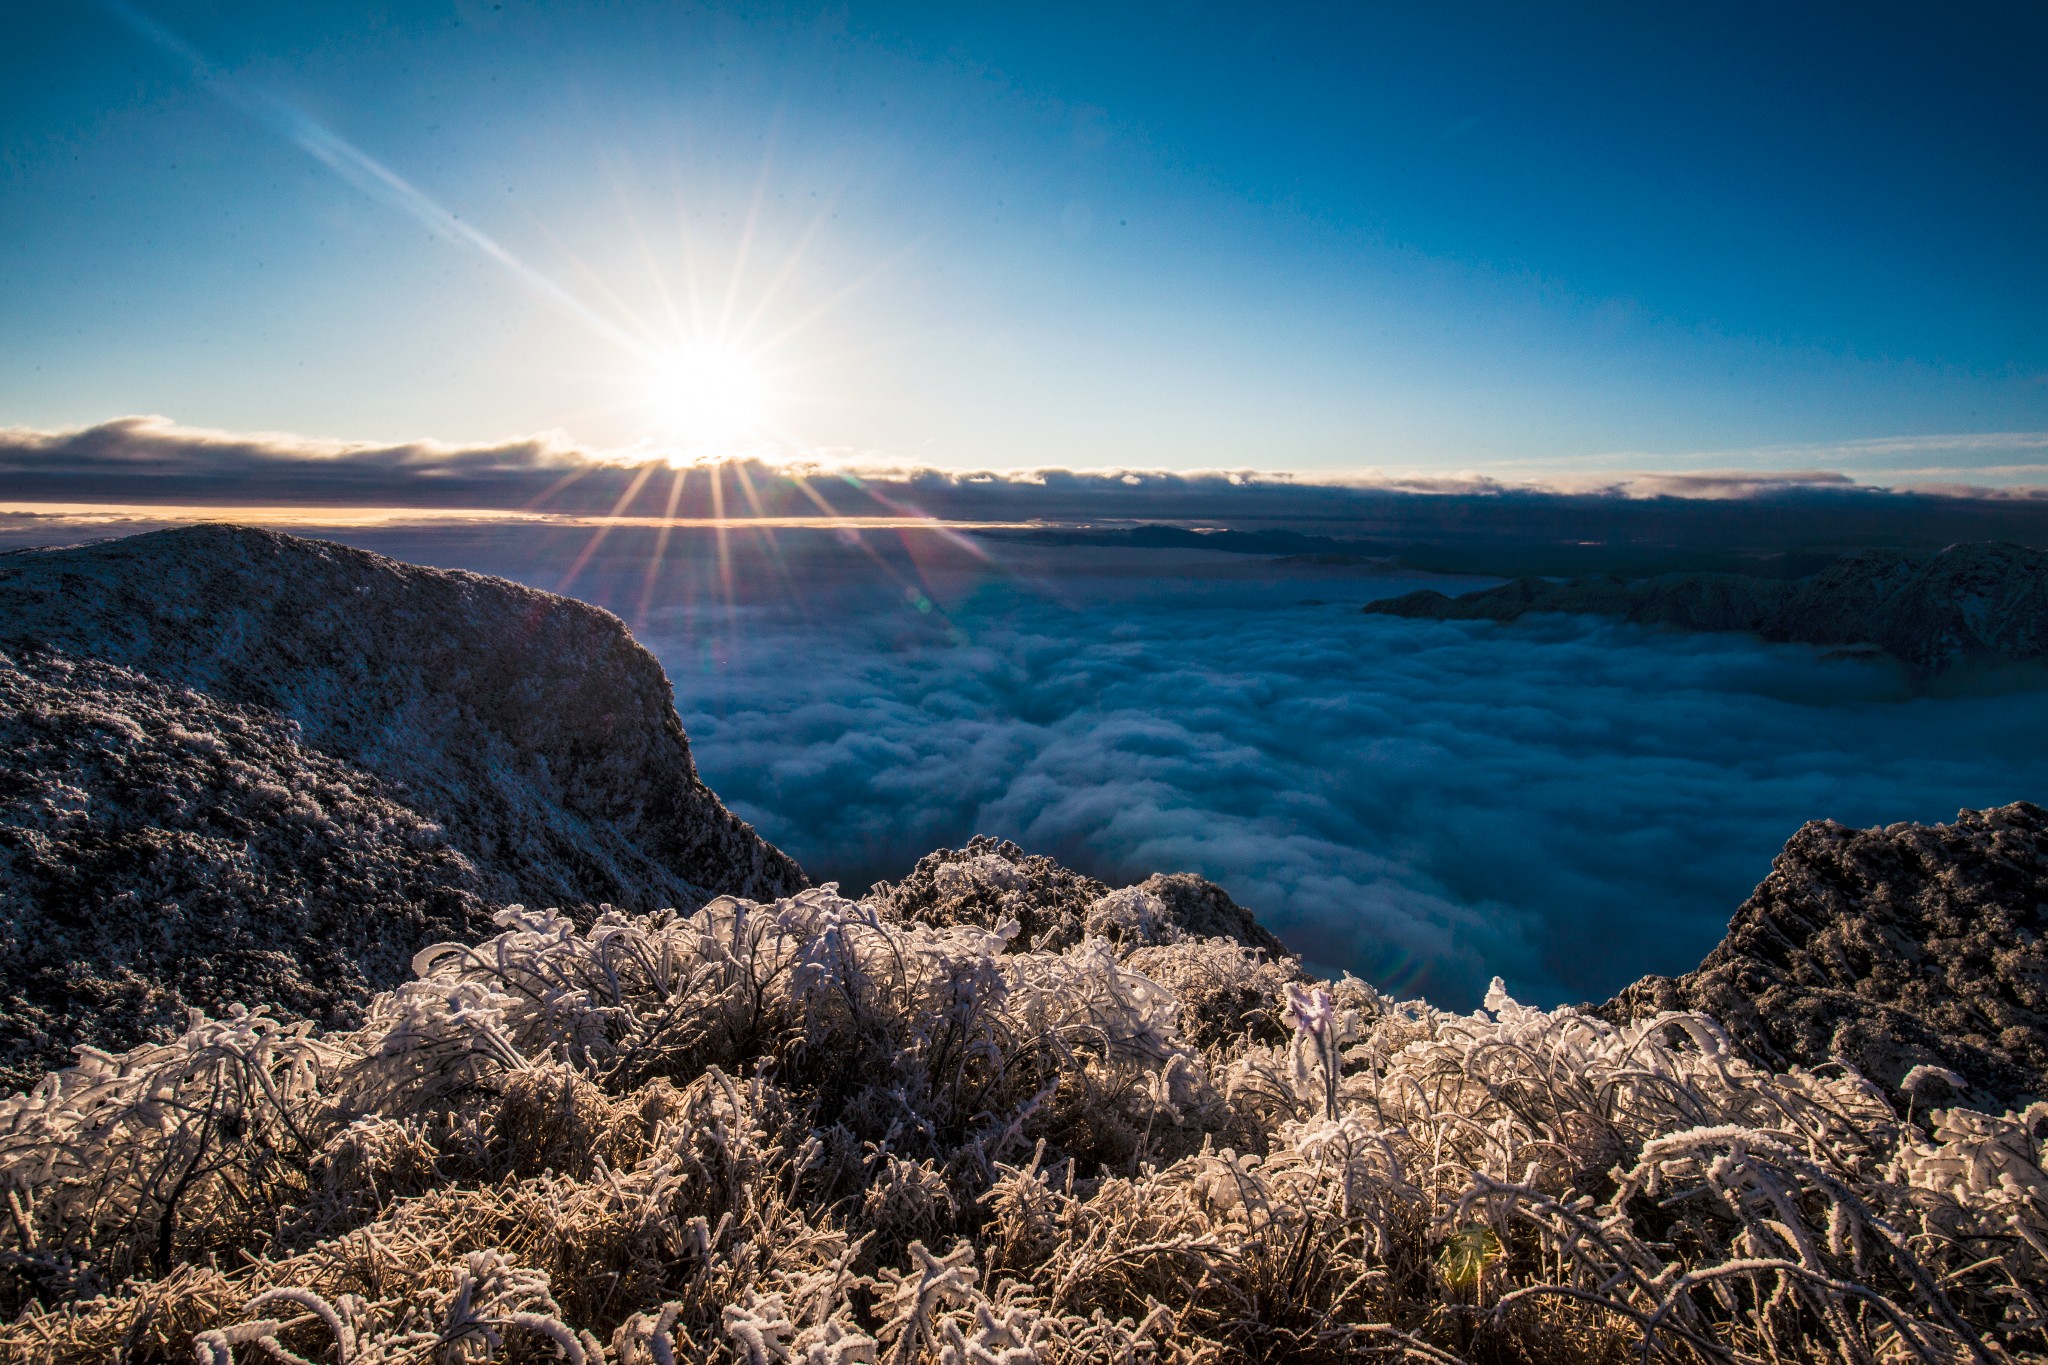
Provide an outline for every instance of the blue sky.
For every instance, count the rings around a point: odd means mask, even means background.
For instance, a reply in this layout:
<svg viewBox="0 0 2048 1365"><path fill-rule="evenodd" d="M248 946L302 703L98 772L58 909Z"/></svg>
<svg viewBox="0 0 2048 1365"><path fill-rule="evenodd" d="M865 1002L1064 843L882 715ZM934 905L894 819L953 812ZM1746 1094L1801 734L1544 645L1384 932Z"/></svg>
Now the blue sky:
<svg viewBox="0 0 2048 1365"><path fill-rule="evenodd" d="M579 444L840 454L958 468L1036 465L1493 472L1512 478L1625 468L1842 467L1879 481L2041 482L2041 444L1997 437L2048 428L2048 107L2037 82L2048 22L2038 7L1119 6L756 8L463 2L451 5L60 4L15 13L0 61L0 425L57 428L152 412L192 426L361 440L477 442L557 429Z"/></svg>

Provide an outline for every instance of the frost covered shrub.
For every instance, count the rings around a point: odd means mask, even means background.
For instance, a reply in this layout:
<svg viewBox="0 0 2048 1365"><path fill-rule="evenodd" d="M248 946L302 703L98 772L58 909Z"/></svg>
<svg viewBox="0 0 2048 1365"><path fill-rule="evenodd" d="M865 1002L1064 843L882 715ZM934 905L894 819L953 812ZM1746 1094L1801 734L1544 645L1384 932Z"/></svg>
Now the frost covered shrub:
<svg viewBox="0 0 2048 1365"><path fill-rule="evenodd" d="M1133 947L1085 936L1062 951L1015 950L1015 924L908 922L824 889L765 905L722 898L693 915L604 916L585 931L553 912L502 911L495 938L422 951L412 983L374 999L359 1030L331 1033L242 1013L119 1057L91 1053L0 1108L0 1267L9 1297L0 1358L244 1361L999 1362L1412 1358L1479 1361L2005 1360L2048 1351L2041 1286L2048 1281L2048 1104L2001 1116L1953 1108L1904 1114L1852 1072L1764 1072L1736 1057L1712 1020L1674 1013L1623 1028L1570 1009L1529 1010L1496 988L1471 1016L1385 999L1355 979L1318 984L1234 941L1187 936Z"/></svg>
<svg viewBox="0 0 2048 1365"><path fill-rule="evenodd" d="M1135 949L1123 959L1128 967L1168 988L1181 1004L1180 1020L1184 1038L1196 1046L1206 1048L1242 1041L1275 1044L1287 1041L1290 1029L1285 1016L1286 988L1302 979L1300 969L1290 958L1275 959L1228 940L1207 938Z"/></svg>

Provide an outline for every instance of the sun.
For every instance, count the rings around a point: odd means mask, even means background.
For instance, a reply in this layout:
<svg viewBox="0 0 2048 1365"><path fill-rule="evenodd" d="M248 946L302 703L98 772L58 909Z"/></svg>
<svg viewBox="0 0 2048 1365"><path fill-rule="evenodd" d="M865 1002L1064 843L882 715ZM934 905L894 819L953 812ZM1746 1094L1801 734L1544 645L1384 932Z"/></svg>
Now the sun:
<svg viewBox="0 0 2048 1365"><path fill-rule="evenodd" d="M751 444L760 438L766 419L766 391L761 374L746 356L724 347L698 346L665 353L649 363L645 380L645 399L661 436L690 447L726 449Z"/></svg>

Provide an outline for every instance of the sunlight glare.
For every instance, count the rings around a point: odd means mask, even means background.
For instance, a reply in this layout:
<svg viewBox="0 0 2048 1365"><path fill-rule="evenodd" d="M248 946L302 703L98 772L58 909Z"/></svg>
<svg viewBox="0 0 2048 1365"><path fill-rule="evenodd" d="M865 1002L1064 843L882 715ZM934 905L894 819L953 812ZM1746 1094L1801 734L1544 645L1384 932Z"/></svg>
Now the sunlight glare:
<svg viewBox="0 0 2048 1365"><path fill-rule="evenodd" d="M713 448L725 453L759 440L765 420L764 401L766 394L761 378L746 356L724 348L705 346L676 351L661 357L650 366L645 396L662 436L692 448Z"/></svg>

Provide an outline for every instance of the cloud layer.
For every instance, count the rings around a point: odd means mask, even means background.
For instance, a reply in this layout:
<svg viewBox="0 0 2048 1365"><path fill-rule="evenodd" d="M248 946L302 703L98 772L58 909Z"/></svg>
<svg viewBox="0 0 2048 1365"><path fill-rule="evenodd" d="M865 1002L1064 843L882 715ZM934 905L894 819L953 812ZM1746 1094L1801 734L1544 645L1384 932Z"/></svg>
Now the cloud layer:
<svg viewBox="0 0 2048 1365"><path fill-rule="evenodd" d="M1353 539L1458 544L1536 539L1553 543L1616 542L1772 551L1839 543L1941 544L1964 538L2048 539L2048 487L1887 492L1827 469L1535 475L1519 484L1480 475L1423 478L1329 477L1255 471L1074 470L1055 467L971 472L921 467L734 460L679 471L646 450L592 452L555 433L467 446L428 441L376 444L191 429L160 417L136 416L71 430L0 429L0 499L108 503L339 505L536 511L576 516L927 516L948 520L1080 524L1160 522L1296 529ZM2017 455L2048 445L2048 434L2015 433L2007 441ZM1776 451L1789 463L1800 449Z"/></svg>
<svg viewBox="0 0 2048 1365"><path fill-rule="evenodd" d="M1179 868L1212 876L1311 959L1456 1004L1471 1004L1495 971L1524 999L1600 999L1643 972L1690 969L1799 823L1824 816L1855 824L1949 818L1958 807L2048 796L2048 710L2030 693L1913 697L1893 669L1732 637L1651 632L1591 619L1446 624L1361 616L1353 604L1413 583L1212 578L1182 569L1169 579L1061 577L1050 584L989 583L943 613L908 602L825 617L768 604L741 607L721 631L655 614L643 634L670 667L704 775L726 800L818 875L857 885L902 873L919 853L980 831L1009 837L1115 882Z"/></svg>
<svg viewBox="0 0 2048 1365"><path fill-rule="evenodd" d="M496 572L612 606L669 664L705 776L724 798L818 874L860 886L977 831L1007 836L1114 882L1182 868L1214 877L1311 959L1454 1004L1472 1002L1495 971L1528 1000L1600 998L1640 973L1691 968L1800 821L1943 819L1958 807L2048 796L2048 711L2034 694L1912 697L1896 672L1733 637L1648 634L1609 622L1429 623L1359 615L1356 604L1417 585L1342 568L1204 551L964 541L938 534L683 533L512 523L339 534L404 557ZM693 470L606 461L549 437L479 447L353 445L193 431L141 417L65 433L0 432L0 498L79 501L316 503L692 516L893 515L1102 527L1152 522L1312 532L1364 550L1435 546L1402 561L1507 573L1726 567L1773 555L1785 566L1862 545L1928 550L1958 539L2048 541L2048 496L1936 497L1851 486L1837 474L1674 476L1573 494L1471 480L1425 485L1313 484L1281 476L1056 470L970 475L925 469L807 474L747 461ZM36 540L41 521L0 522L0 540Z"/></svg>

